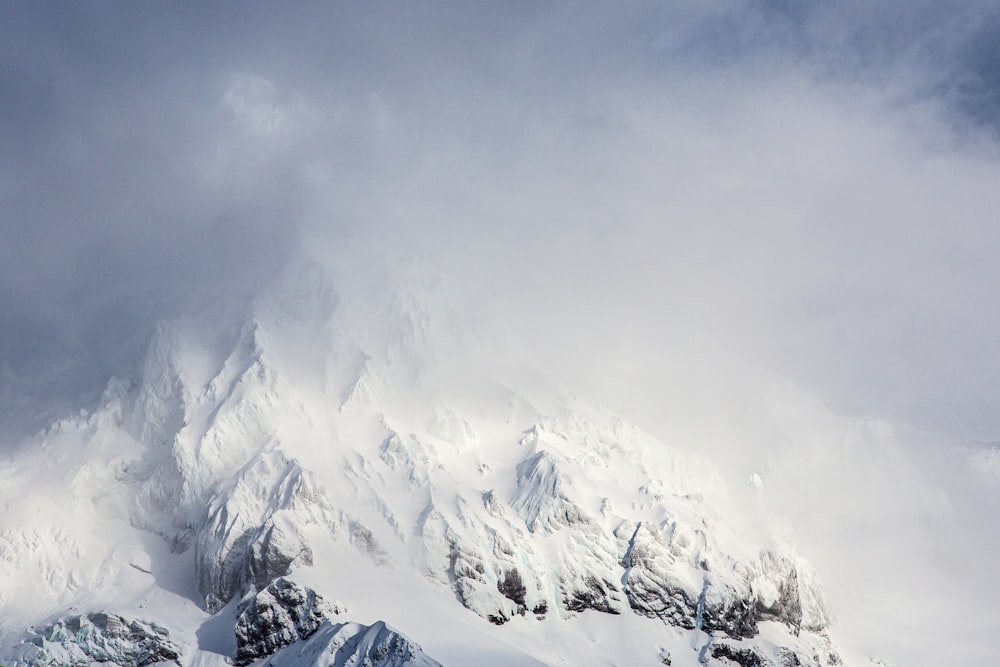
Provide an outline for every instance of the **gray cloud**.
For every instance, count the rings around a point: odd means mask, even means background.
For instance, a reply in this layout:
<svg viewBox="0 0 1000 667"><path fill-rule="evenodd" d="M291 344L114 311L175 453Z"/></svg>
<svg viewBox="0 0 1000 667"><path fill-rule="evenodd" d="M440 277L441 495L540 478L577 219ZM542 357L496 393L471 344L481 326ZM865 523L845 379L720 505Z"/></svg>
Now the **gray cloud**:
<svg viewBox="0 0 1000 667"><path fill-rule="evenodd" d="M998 13L969 4L826 3L772 3L645 4L593 10L565 5L394 7L343 6L13 5L2 8L0 51L0 360L5 373L3 411L9 425L95 393L111 373L132 373L154 320L229 305L234 314L273 272L304 246L356 261L421 256L482 290L500 313L545 324L522 333L531 349L580 351L693 336L716 339L789 375L841 410L885 415L968 437L995 434L1000 318L990 310L997 273L995 109Z"/></svg>

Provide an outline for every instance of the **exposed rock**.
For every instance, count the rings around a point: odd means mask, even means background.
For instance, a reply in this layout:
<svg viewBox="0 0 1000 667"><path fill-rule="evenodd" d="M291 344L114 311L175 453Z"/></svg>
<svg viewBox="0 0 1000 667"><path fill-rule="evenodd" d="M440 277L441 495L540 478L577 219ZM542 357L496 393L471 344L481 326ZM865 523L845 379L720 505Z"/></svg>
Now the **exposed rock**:
<svg viewBox="0 0 1000 667"><path fill-rule="evenodd" d="M471 516L466 516L467 525L454 527L439 514L434 519L428 518L424 525L425 534L439 535L448 545L446 560L439 566L446 568L449 584L462 605L495 624L502 625L517 615L525 616L530 608L538 615L544 615L550 605L543 596L537 576L525 577L515 564L519 556L531 555L517 549L494 529Z"/></svg>
<svg viewBox="0 0 1000 667"><path fill-rule="evenodd" d="M755 600L744 591L739 591L728 585L717 585L707 578L700 608L700 628L709 632L720 631L733 638L748 638L753 637L758 633Z"/></svg>
<svg viewBox="0 0 1000 667"><path fill-rule="evenodd" d="M761 556L762 573L761 582L755 588L757 592L756 608L761 620L777 620L795 628L802 626L802 606L800 600L797 569L789 559L774 556L771 552L765 551Z"/></svg>
<svg viewBox="0 0 1000 667"><path fill-rule="evenodd" d="M690 583L674 575L672 568L677 556L663 543L662 537L653 525L642 523L637 526L628 546L623 563L626 569L625 580L625 592L632 609L642 615L660 619L674 626L690 630L694 629L697 623L699 591ZM677 541L683 545L685 537L681 536Z"/></svg>
<svg viewBox="0 0 1000 667"><path fill-rule="evenodd" d="M518 465L516 471L518 492L512 504L513 509L525 520L525 524L532 533L541 531L550 532L557 530L561 527L591 522L591 518L581 508L570 499L569 481L557 466L557 459L552 453L542 450L527 458Z"/></svg>
<svg viewBox="0 0 1000 667"><path fill-rule="evenodd" d="M309 639L292 644L275 653L267 663L274 667L442 667L440 663L426 655L419 645L380 621L368 626L352 623L334 624L326 620Z"/></svg>
<svg viewBox="0 0 1000 667"><path fill-rule="evenodd" d="M498 583L498 591L517 605L520 610L525 609L525 601L526 589L520 574L515 567L505 573L503 580Z"/></svg>
<svg viewBox="0 0 1000 667"><path fill-rule="evenodd" d="M817 577L806 563L787 555L777 554L769 550L762 550L758 563L753 565L753 583L757 612L760 620L773 620L783 623L796 631L803 629L815 632L825 629L830 623L821 586Z"/></svg>
<svg viewBox="0 0 1000 667"><path fill-rule="evenodd" d="M139 667L172 661L180 665L180 652L174 643L169 640L169 631L158 625L105 612L93 612L88 614L68 617L48 626L30 641L32 645L24 654L24 664L30 667L56 665L63 667L88 667L94 662L107 663L124 667Z"/></svg>
<svg viewBox="0 0 1000 667"><path fill-rule="evenodd" d="M449 529L447 536L450 546L448 572L452 587L458 600L467 608L487 618L495 624L503 624L509 617L492 599L496 594L489 594L485 564L474 550L466 550Z"/></svg>
<svg viewBox="0 0 1000 667"><path fill-rule="evenodd" d="M616 615L621 613L617 605L618 599L614 585L606 580L599 580L591 575L580 581L563 581L563 605L568 611L580 612L588 609Z"/></svg>
<svg viewBox="0 0 1000 667"><path fill-rule="evenodd" d="M738 642L722 639L715 639L704 649L702 661L708 667L835 667L841 664L840 659L830 644L828 638L814 638L804 642L792 637L790 646L777 646L768 641Z"/></svg>
<svg viewBox="0 0 1000 667"><path fill-rule="evenodd" d="M211 504L208 517L198 536L195 559L198 587L208 611L217 611L233 597L251 588L261 590L276 578L287 574L295 564L311 565L312 553L301 532L302 526L320 522L333 523L332 513L322 492L297 462L288 459L277 449L261 455L243 470L230 487L219 492Z"/></svg>
<svg viewBox="0 0 1000 667"><path fill-rule="evenodd" d="M326 602L312 590L301 586L283 578L279 578L255 595L241 602L235 629L237 641L237 650L233 663L237 665L247 665L255 660L272 654L280 648L312 636L328 617L345 611L338 605Z"/></svg>
<svg viewBox="0 0 1000 667"><path fill-rule="evenodd" d="M772 662L753 648L736 646L728 643L720 642L711 645L708 650L709 657L717 662L708 661L707 665L724 665L728 667L732 665L743 667L774 667Z"/></svg>
<svg viewBox="0 0 1000 667"><path fill-rule="evenodd" d="M672 519L659 527L646 523L637 524L624 556L626 595L633 610L642 615L659 618L672 625L686 629L700 628L706 631L720 631L735 639L755 637L758 631L758 621L780 621L797 634L802 627L812 631L822 630L828 623L821 592L808 571L803 585L799 568L792 559L763 550L758 561L742 561L720 552L712 535L700 530L693 531Z"/></svg>
<svg viewBox="0 0 1000 667"><path fill-rule="evenodd" d="M776 660L779 667L803 667L803 664L797 653L787 648L780 647L776 649L775 654Z"/></svg>

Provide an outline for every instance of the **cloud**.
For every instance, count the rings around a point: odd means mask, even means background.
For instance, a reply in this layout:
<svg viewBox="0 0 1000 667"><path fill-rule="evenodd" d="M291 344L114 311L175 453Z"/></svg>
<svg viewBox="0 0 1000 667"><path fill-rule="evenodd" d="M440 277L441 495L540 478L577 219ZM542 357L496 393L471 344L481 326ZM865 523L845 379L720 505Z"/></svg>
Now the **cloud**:
<svg viewBox="0 0 1000 667"><path fill-rule="evenodd" d="M522 332L526 349L580 354L618 344L656 354L658 340L709 338L789 375L843 411L885 415L955 434L994 434L999 319L990 312L995 250L996 119L987 111L997 89L989 36L999 24L996 13L973 5L833 3L819 7L777 2L639 5L610 9L443 6L431 9L292 6L194 11L184 7L6 7L2 43L0 293L5 402L20 414L58 394L68 405L98 390L109 374L132 372L154 320L228 303L234 312L292 256L311 251L366 273L419 256L480 290L503 318L536 323Z"/></svg>
<svg viewBox="0 0 1000 667"><path fill-rule="evenodd" d="M452 320L510 332L511 349L669 440L701 446L731 472L755 469L770 451L791 458L766 481L783 515L793 517L820 564L833 574L831 590L848 590L863 570L891 591L909 587L913 567L896 572L901 545L923 549L958 535L972 544L966 555L975 566L996 538L976 526L988 525L992 487L971 487L959 458L935 445L919 458L948 463L904 470L871 421L858 425L856 457L845 463L836 448L822 449L826 420L785 385L748 374L745 360L787 377L844 415L878 415L957 437L997 437L1000 318L999 11L974 3L645 2L596 8L562 5L0 5L0 436L42 424L93 399L111 375L135 375L156 319L183 318L220 329L245 315L247 303L287 263L304 255L329 263L345 288L376 298L393 282L419 273L459 285L471 296ZM756 413L741 400L764 386L784 414ZM914 500L943 528L929 540L925 524L901 526ZM858 550L858 532L848 539L836 531L868 525L894 526ZM941 548L950 557L966 547L957 539Z"/></svg>
<svg viewBox="0 0 1000 667"><path fill-rule="evenodd" d="M253 136L267 138L301 129L315 112L309 108L301 96L294 91L286 92L283 96L270 81L250 74L235 74L225 91L223 100L245 132Z"/></svg>

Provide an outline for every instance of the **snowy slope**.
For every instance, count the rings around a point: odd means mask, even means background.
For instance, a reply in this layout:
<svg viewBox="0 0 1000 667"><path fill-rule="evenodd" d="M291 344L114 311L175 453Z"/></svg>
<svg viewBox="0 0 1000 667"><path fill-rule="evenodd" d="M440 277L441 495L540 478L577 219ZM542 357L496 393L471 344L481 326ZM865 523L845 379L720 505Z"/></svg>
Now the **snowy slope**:
<svg viewBox="0 0 1000 667"><path fill-rule="evenodd" d="M183 664L220 665L237 655L236 628L248 600L283 576L348 610L310 624L308 635L292 633L261 665L556 665L841 664L835 616L817 571L795 550L789 530L758 505L761 478L734 480L683 442L665 442L594 402L546 384L505 357L505 341L454 320L456 294L446 286L424 289L407 282L376 304L355 299L318 265L293 268L258 300L254 315L222 349L179 323L164 323L156 332L139 382L111 381L98 407L59 422L22 445L0 468L5 521L0 529L0 657L31 661L34 632L72 615L103 610L166 631ZM77 651L49 631L47 655ZM856 428L824 415L824 428ZM775 464L769 474L777 481L787 472Z"/></svg>

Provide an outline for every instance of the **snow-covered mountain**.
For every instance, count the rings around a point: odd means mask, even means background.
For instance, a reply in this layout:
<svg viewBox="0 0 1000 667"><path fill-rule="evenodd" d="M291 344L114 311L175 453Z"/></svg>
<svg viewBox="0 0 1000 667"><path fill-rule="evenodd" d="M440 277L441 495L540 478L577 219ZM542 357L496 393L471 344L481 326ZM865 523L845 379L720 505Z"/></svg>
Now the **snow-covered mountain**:
<svg viewBox="0 0 1000 667"><path fill-rule="evenodd" d="M817 572L795 548L789 530L760 506L761 476L734 480L687 442L662 440L598 403L557 387L512 361L507 337L458 320L453 287L406 282L374 301L352 297L318 264L291 269L257 300L252 316L232 334L168 322L157 328L139 381L111 380L99 404L55 424L24 442L0 466L0 645L3 664L238 665L690 665L840 665L853 657L839 645L836 617ZM823 426L854 433L859 425L827 415Z"/></svg>

